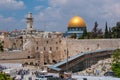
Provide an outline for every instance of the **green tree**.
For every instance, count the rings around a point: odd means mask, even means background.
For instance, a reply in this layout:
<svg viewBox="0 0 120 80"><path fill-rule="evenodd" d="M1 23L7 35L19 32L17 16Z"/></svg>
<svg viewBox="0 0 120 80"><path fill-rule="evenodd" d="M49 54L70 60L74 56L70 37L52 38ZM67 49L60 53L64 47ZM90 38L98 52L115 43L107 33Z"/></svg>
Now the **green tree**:
<svg viewBox="0 0 120 80"><path fill-rule="evenodd" d="M9 76L3 73L0 73L0 80L12 80Z"/></svg>
<svg viewBox="0 0 120 80"><path fill-rule="evenodd" d="M117 22L116 29L117 27L117 38L120 38L120 22Z"/></svg>
<svg viewBox="0 0 120 80"><path fill-rule="evenodd" d="M113 57L112 70L115 74L115 76L120 78L120 49L118 49L113 52L113 56L111 57Z"/></svg>
<svg viewBox="0 0 120 80"><path fill-rule="evenodd" d="M109 30L109 38L112 38L112 32L110 27Z"/></svg>
<svg viewBox="0 0 120 80"><path fill-rule="evenodd" d="M118 22L117 21L116 26L112 27L112 34L113 38L120 38L120 22Z"/></svg>
<svg viewBox="0 0 120 80"><path fill-rule="evenodd" d="M91 32L87 32L87 38L90 39Z"/></svg>
<svg viewBox="0 0 120 80"><path fill-rule="evenodd" d="M112 26L112 38L117 38L116 27L115 25L113 28Z"/></svg>
<svg viewBox="0 0 120 80"><path fill-rule="evenodd" d="M4 43L3 41L1 42L0 43L0 52L3 52L4 50L4 45L3 47Z"/></svg>
<svg viewBox="0 0 120 80"><path fill-rule="evenodd" d="M105 27L105 31L104 38L109 38L108 28L107 23L106 21Z"/></svg>
<svg viewBox="0 0 120 80"><path fill-rule="evenodd" d="M98 29L97 34L97 38L103 38L103 34L102 29Z"/></svg>
<svg viewBox="0 0 120 80"><path fill-rule="evenodd" d="M102 29L98 29L98 25L97 20L94 25L93 29L91 33L91 38L103 38L103 34Z"/></svg>
<svg viewBox="0 0 120 80"><path fill-rule="evenodd" d="M98 29L97 30L98 25L97 20L94 24L94 25L91 36L93 38L97 37L97 33Z"/></svg>

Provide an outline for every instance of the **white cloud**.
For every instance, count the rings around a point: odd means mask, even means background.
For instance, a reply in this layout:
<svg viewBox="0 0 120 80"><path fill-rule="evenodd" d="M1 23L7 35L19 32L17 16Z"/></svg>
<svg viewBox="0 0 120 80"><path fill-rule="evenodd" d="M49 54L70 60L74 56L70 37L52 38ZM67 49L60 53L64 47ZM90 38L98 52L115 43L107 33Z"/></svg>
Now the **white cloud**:
<svg viewBox="0 0 120 80"><path fill-rule="evenodd" d="M45 25L47 25L46 30L57 31L65 31L67 30L67 26L70 18L76 15L78 15L82 17L86 22L87 23L87 27L90 31L93 28L95 20L96 22L97 20L100 28L104 28L105 26L105 22L108 21L108 25L111 26L115 25L116 22L120 20L120 9L119 11L120 5L120 1L116 0L98 0L100 1L96 0L48 0L49 2L48 1L49 5L48 8L44 9L44 10L39 12L38 14L34 15L35 25L33 25L37 28L41 29L45 29L44 26Z"/></svg>
<svg viewBox="0 0 120 80"><path fill-rule="evenodd" d="M38 11L40 11L36 14L33 14L34 20L34 27L38 29L44 30L57 31L63 31L63 32L67 30L67 26L70 19L72 17L76 15L81 16L85 21L87 25L87 27L90 31L93 28L95 20L96 22L97 20L100 28L104 28L105 26L105 22L108 21L108 25L111 26L115 25L116 22L120 20L120 11L119 9L120 5L120 1L116 0L82 0L48 0L48 7L44 8L46 9L39 10L43 7L40 5L33 8ZM17 28L19 27L20 29L25 28L26 24L25 25L25 21L21 20L22 21L17 21L15 18L11 17L6 18L1 16L0 17L0 26L2 26L4 23L4 27L5 25L7 29L8 28L11 26L11 29ZM22 0L0 0L0 7L1 9L3 5L5 9L21 9L25 7L24 2L23 4ZM45 1L43 0L38 0L41 1ZM1 30L1 27L0 28Z"/></svg>
<svg viewBox="0 0 120 80"><path fill-rule="evenodd" d="M35 6L34 10L35 9L37 11L43 8L43 6L39 5L40 6Z"/></svg>
<svg viewBox="0 0 120 80"><path fill-rule="evenodd" d="M0 30L5 30L10 31L14 29L24 29L25 26L22 25L25 25L25 22L21 21L23 20L19 21L16 19L12 17L8 17L6 18L1 15L0 16Z"/></svg>
<svg viewBox="0 0 120 80"><path fill-rule="evenodd" d="M54 7L58 6L65 5L68 3L68 0L51 0L50 2L49 0L50 6Z"/></svg>
<svg viewBox="0 0 120 80"><path fill-rule="evenodd" d="M19 0L20 1L14 0L0 0L0 9L4 9L2 10L6 9L9 10L7 9L13 10L20 9L24 9L25 7L25 5L23 1Z"/></svg>

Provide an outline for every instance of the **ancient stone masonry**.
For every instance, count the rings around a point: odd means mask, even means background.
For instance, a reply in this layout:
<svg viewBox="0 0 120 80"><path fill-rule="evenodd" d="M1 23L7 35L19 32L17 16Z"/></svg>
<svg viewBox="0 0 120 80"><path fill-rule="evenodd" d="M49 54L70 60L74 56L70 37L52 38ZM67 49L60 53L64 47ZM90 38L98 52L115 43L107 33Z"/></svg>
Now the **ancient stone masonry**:
<svg viewBox="0 0 120 80"><path fill-rule="evenodd" d="M97 50L101 50L115 48L115 49L120 48L120 39L76 39L64 38L63 35L65 35L61 32L51 32L36 30L34 29L33 24L34 21L33 20L32 13L29 13L27 16L26 21L27 25L27 29L22 29L24 30L18 31L16 30L10 33L6 36L2 36L2 40L4 40L4 50L3 54L1 51L0 56L0 62L3 62L5 59L4 63L5 62L9 62L10 60L10 59L15 61L16 59L16 63L19 62L20 62L23 63L33 61L31 62L40 66L42 66L46 64L54 64L58 62L60 62L66 59L67 57L67 52L68 54L68 58L72 57L72 56L77 54L79 53L93 51ZM76 20L80 19L79 20L81 23L81 19L84 26L79 26L80 28L83 27L82 28L86 27L86 24L83 23L83 20L78 17L73 20L72 24L70 24L69 29L70 31L73 25L75 28L76 26L75 27L73 24L74 20L76 25ZM80 29L76 28L77 29L79 30ZM79 23L78 21L77 24ZM18 60L19 58L19 61Z"/></svg>
<svg viewBox="0 0 120 80"><path fill-rule="evenodd" d="M115 48L115 49L120 48L120 39L82 39L78 40L72 39L65 39L65 40L62 41L65 41L66 40L68 49L69 55L70 56L72 56L80 52L83 53L81 52L86 52L98 50L110 49Z"/></svg>
<svg viewBox="0 0 120 80"><path fill-rule="evenodd" d="M62 61L66 59L66 51L68 48L68 55L69 59L70 57L79 53L92 51L99 50L109 49L116 48L120 48L120 39L87 39L89 40L85 39L84 40L80 39L82 40L68 39L59 37L58 39L57 37L51 38L45 38L36 37L32 38L25 38L22 40L23 39L9 38L5 39L5 44L4 44L6 49L10 49L12 48L16 49L12 52L6 51L8 52L1 53L0 56L1 56L0 59L3 59L3 57L6 59L20 59L18 58L22 59L25 58L23 59L30 57L34 58L35 62L32 63L34 63L43 64L41 65L46 64L53 64L57 62ZM19 55L17 51L15 53L15 50L20 50L21 50L22 56L21 54ZM16 46L14 47L13 46L14 41L16 44ZM26 42L24 41L25 39L26 41ZM20 45L21 43L22 47ZM23 44L22 42L23 40ZM24 50L23 48L24 46Z"/></svg>

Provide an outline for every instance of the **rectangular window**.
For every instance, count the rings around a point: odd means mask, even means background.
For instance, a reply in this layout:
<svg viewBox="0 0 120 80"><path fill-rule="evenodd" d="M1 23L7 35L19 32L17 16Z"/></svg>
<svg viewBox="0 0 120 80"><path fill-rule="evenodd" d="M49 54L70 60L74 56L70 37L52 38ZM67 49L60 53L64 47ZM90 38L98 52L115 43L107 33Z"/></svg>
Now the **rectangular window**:
<svg viewBox="0 0 120 80"><path fill-rule="evenodd" d="M37 50L40 48L36 47L36 51Z"/></svg>
<svg viewBox="0 0 120 80"><path fill-rule="evenodd" d="M48 41L45 42L48 44Z"/></svg>
<svg viewBox="0 0 120 80"><path fill-rule="evenodd" d="M58 50L58 47L56 47L56 50Z"/></svg>
<svg viewBox="0 0 120 80"><path fill-rule="evenodd" d="M35 43L38 44L38 41Z"/></svg>
<svg viewBox="0 0 120 80"><path fill-rule="evenodd" d="M58 44L58 42L55 43Z"/></svg>
<svg viewBox="0 0 120 80"><path fill-rule="evenodd" d="M50 47L50 51L52 51L52 47Z"/></svg>
<svg viewBox="0 0 120 80"><path fill-rule="evenodd" d="M45 46L44 48L44 52L46 50Z"/></svg>

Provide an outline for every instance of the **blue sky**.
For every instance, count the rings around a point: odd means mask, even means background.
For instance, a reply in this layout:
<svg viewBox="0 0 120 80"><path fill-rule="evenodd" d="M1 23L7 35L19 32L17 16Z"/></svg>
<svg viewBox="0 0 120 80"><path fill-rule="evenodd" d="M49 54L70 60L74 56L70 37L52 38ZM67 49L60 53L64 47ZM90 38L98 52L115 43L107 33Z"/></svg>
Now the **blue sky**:
<svg viewBox="0 0 120 80"><path fill-rule="evenodd" d="M85 21L87 25L87 29L90 31L91 31L94 25L94 22L97 21L99 25L98 26L104 30L106 20L108 22L108 26L111 27L115 25L117 21L120 21L120 0L0 0L0 30L2 30L11 31L15 29L22 30L20 29L25 29L26 27L25 19L28 12L32 12L33 13L34 21L34 28L36 29L50 31L61 31L63 32L67 30L67 26L70 19L71 18L76 15L81 16Z"/></svg>

